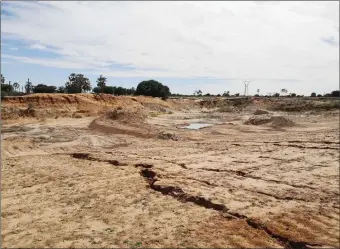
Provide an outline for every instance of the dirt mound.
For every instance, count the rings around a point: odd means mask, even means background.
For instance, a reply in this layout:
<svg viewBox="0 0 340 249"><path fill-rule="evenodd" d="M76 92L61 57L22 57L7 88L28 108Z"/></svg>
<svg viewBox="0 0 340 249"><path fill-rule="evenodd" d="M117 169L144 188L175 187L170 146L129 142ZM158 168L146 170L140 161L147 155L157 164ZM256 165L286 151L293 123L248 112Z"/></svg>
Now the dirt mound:
<svg viewBox="0 0 340 249"><path fill-rule="evenodd" d="M273 117L272 117L271 121L271 125L274 127L279 127L277 128L286 127L292 127L296 125L293 121L289 119L282 116L275 116Z"/></svg>
<svg viewBox="0 0 340 249"><path fill-rule="evenodd" d="M221 112L231 112L238 111L243 109L247 106L251 104L252 104L252 99L247 97L244 97L240 98L236 98L232 99L228 98L229 99L223 98L218 98L204 99L199 102L201 108L219 108L220 113Z"/></svg>
<svg viewBox="0 0 340 249"><path fill-rule="evenodd" d="M250 117L246 122L245 120L244 124L249 125L260 125L270 123L272 121L272 117L270 116L262 116L260 117Z"/></svg>
<svg viewBox="0 0 340 249"><path fill-rule="evenodd" d="M262 116L250 117L246 122L245 120L244 124L249 125L258 125L269 124L273 127L277 128L288 127L292 127L296 125L294 122L287 118L282 116L270 116L266 115L268 116Z"/></svg>
<svg viewBox="0 0 340 249"><path fill-rule="evenodd" d="M179 139L179 137L174 134L165 132L163 132L165 131L161 132L158 134L158 138L160 139L167 140L171 140L178 141Z"/></svg>
<svg viewBox="0 0 340 249"><path fill-rule="evenodd" d="M97 119L92 121L89 126L90 129L105 133L116 134L123 134L146 138L156 137L158 133L156 129L151 125L145 123L144 121L147 116L147 112L140 107L127 107L125 108L121 107L117 107L106 112Z"/></svg>
<svg viewBox="0 0 340 249"><path fill-rule="evenodd" d="M265 110L258 109L252 114L257 115L269 114L269 112Z"/></svg>
<svg viewBox="0 0 340 249"><path fill-rule="evenodd" d="M117 107L106 112L105 115L106 118L124 123L140 123L144 121L147 116L147 114L140 108L127 108Z"/></svg>

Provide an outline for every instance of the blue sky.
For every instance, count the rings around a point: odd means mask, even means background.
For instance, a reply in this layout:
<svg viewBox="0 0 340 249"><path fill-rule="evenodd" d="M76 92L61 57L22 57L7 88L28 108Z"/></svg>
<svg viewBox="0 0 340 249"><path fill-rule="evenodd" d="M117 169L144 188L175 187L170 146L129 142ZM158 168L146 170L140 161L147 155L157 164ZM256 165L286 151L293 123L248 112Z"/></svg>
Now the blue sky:
<svg viewBox="0 0 340 249"><path fill-rule="evenodd" d="M70 73L81 73L88 77L94 86L97 77L102 74L108 78L108 85L135 87L142 80L155 79L169 86L172 92L192 93L199 88L205 93L222 93L227 90L233 93L243 93L243 80L252 80L248 90L253 95L258 88L262 94L278 92L284 87L290 92L309 94L313 91L320 93L329 92L339 87L339 2L333 2L159 2L56 2L1 2L1 72L7 80L16 81L22 84L29 78L35 84L43 83L59 86L64 85Z"/></svg>

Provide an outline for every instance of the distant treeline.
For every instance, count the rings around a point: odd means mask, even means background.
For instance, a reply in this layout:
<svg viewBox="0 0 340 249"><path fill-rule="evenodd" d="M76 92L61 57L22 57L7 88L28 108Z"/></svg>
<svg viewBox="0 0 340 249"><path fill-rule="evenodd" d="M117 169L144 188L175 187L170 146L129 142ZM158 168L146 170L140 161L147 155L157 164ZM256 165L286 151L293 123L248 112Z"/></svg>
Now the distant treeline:
<svg viewBox="0 0 340 249"><path fill-rule="evenodd" d="M1 97L6 96L19 96L34 93L87 93L91 92L97 94L102 93L116 95L143 95L147 96L160 97L164 99L168 98L169 96L180 97L206 96L207 97L211 96L218 97L222 96L225 97L240 97L239 93L231 95L229 91L225 91L224 93L215 95L209 93L203 94L201 90L196 90L192 95L178 94L171 94L170 89L166 85L154 80L143 81L138 84L136 90L134 87L130 88L125 88L121 86L107 86L107 79L101 75L96 81L97 85L96 87L92 88L90 80L83 75L72 73L68 78L68 80L64 86L57 87L52 85L38 84L34 86L32 82L28 79L26 83L21 87L18 82L11 83L11 81L5 82L5 78L1 73ZM310 97L340 97L340 90L335 90L330 93L327 93L323 95L314 93L316 92L311 93ZM298 95L294 93L290 93L289 95L286 89L281 89L281 96L286 97L304 97L304 95ZM280 93L269 93L265 95L259 95L260 89L256 89L258 94L253 95L256 97L280 97Z"/></svg>

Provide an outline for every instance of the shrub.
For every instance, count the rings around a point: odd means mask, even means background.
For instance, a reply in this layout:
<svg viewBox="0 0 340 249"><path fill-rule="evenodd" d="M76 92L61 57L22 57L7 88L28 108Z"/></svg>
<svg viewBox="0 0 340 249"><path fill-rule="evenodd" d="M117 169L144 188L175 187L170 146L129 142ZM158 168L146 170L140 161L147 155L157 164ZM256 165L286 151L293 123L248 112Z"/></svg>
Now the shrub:
<svg viewBox="0 0 340 249"><path fill-rule="evenodd" d="M331 94L332 97L340 97L340 91L338 90L334 90L336 91L332 91Z"/></svg>
<svg viewBox="0 0 340 249"><path fill-rule="evenodd" d="M33 92L36 93L55 93L56 91L56 87L54 86L48 86L43 84L39 84L33 88Z"/></svg>

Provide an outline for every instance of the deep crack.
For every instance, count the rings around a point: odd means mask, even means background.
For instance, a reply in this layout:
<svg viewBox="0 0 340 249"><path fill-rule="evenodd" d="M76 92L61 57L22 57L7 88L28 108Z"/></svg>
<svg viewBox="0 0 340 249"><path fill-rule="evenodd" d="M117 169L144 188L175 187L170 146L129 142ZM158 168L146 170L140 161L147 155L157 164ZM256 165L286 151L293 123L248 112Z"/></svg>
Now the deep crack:
<svg viewBox="0 0 340 249"><path fill-rule="evenodd" d="M295 241L288 238L275 233L271 230L265 225L246 216L239 213L231 212L226 206L222 204L214 203L212 201L200 196L194 196L184 192L180 187L172 186L164 186L156 184L157 180L157 176L156 172L148 168L144 168L139 172L145 179L148 183L150 188L163 194L171 196L181 202L191 202L195 204L206 208L215 210L222 213L227 216L225 217L234 219L236 218L245 220L249 226L255 229L263 231L269 236L273 238L286 249L306 249L310 246L322 246L317 244L310 244L306 242L300 241Z"/></svg>
<svg viewBox="0 0 340 249"><path fill-rule="evenodd" d="M92 157L89 153L73 153L70 155L74 158L80 159L93 161L104 162L109 163L115 166L124 166L128 165L126 163L122 163L116 160L114 160L108 159L108 160L96 158Z"/></svg>

